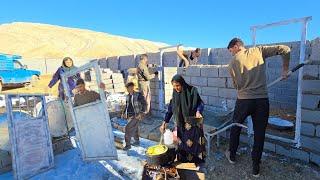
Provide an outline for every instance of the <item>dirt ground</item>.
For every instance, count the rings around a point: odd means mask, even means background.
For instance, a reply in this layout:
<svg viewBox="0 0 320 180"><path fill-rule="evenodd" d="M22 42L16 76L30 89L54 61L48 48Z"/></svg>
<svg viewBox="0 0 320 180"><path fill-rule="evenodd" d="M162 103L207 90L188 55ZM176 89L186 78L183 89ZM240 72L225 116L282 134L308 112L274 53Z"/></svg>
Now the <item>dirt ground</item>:
<svg viewBox="0 0 320 180"><path fill-rule="evenodd" d="M245 145L241 145L238 151L239 153L236 159L236 164L230 164L226 159L224 155L225 150L228 148L228 144L226 140L223 140L218 149L215 145L211 150L211 153L209 157L207 157L207 161L206 165L207 169L206 179L224 179L228 180L249 179L260 179L264 180L275 179L308 180L320 179L320 168L314 165L305 163L304 162L292 159L272 153L263 152L262 164L261 162L260 178L254 178L251 173L251 163L252 163L250 154L249 147Z"/></svg>
<svg viewBox="0 0 320 180"><path fill-rule="evenodd" d="M40 78L33 86L29 85L24 87L10 88L4 88L4 89L1 93L5 94L8 93L17 93L24 94L43 93L52 95L57 96L58 94L58 82L52 89L48 88L48 85L52 77L53 76L49 74L47 75L41 75Z"/></svg>

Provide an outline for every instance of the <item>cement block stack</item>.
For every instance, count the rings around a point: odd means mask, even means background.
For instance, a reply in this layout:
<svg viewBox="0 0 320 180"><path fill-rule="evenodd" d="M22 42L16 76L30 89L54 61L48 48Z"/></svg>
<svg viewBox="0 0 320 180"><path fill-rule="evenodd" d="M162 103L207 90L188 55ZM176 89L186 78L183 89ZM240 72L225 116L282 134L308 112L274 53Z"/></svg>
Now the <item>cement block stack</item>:
<svg viewBox="0 0 320 180"><path fill-rule="evenodd" d="M125 84L123 76L121 73L112 73L111 77L112 79L113 84L114 92L119 93L124 93L126 91L125 86Z"/></svg>
<svg viewBox="0 0 320 180"><path fill-rule="evenodd" d="M165 110L160 110L159 107L159 95L160 89L159 84L160 84L158 75L155 78L150 81L151 97L151 111L153 115L159 117L163 117L165 113L166 107ZM165 105L168 105L172 97L172 95L173 89L171 83L172 78L176 73L177 75L177 68L175 67L165 67L164 70L164 97ZM149 69L150 72L155 71L154 68L149 68L150 70Z"/></svg>

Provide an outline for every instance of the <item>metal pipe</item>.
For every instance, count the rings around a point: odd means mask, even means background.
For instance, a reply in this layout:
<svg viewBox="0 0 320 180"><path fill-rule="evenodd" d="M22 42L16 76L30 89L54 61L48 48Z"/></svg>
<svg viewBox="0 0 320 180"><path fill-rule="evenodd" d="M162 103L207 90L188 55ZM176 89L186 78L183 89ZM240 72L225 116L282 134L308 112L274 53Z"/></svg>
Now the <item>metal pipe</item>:
<svg viewBox="0 0 320 180"><path fill-rule="evenodd" d="M291 23L308 22L306 21L312 20L312 16L307 16L309 17L298 18L282 21L267 24L261 25L259 25L251 26L251 28L259 29L263 29L269 27L276 26L287 25Z"/></svg>
<svg viewBox="0 0 320 180"><path fill-rule="evenodd" d="M302 94L302 90L301 86L303 78L303 67L299 69L298 80L298 84L297 101L296 120L295 133L295 137L296 147L300 147L301 143L300 144L301 125L301 112ZM304 21L301 27L301 32L300 51L300 56L299 63L303 63L305 59L306 40L307 32L307 26L308 20L304 20Z"/></svg>

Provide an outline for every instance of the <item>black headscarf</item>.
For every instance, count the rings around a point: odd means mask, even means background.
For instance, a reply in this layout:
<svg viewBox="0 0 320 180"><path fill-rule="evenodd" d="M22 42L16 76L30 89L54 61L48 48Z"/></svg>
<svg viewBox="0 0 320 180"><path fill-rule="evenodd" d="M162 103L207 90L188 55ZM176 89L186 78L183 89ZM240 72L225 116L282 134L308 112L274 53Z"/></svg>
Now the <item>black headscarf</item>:
<svg viewBox="0 0 320 180"><path fill-rule="evenodd" d="M186 118L191 116L195 116L197 109L198 105L203 102L202 101L196 87L194 87L186 83L184 79L181 75L175 75L172 79L171 83L172 82L176 82L180 83L183 88L181 92L173 91L172 103L173 109L173 113L176 119L177 123L181 123L185 122Z"/></svg>

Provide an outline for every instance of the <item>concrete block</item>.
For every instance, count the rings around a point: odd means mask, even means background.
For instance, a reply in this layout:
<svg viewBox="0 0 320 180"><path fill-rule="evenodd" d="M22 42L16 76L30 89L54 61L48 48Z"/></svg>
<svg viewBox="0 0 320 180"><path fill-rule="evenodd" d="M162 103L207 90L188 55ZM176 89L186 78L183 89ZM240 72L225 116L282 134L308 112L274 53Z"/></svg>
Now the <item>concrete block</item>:
<svg viewBox="0 0 320 180"><path fill-rule="evenodd" d="M177 67L178 63L181 60L179 59L178 58L176 51L172 52L164 52L163 55L163 63L164 67Z"/></svg>
<svg viewBox="0 0 320 180"><path fill-rule="evenodd" d="M184 68L178 68L177 70L177 74L184 75L186 75L186 69Z"/></svg>
<svg viewBox="0 0 320 180"><path fill-rule="evenodd" d="M225 98L231 99L235 99L237 98L237 94L235 89L221 88L219 88L219 96Z"/></svg>
<svg viewBox="0 0 320 180"><path fill-rule="evenodd" d="M106 58L100 58L102 59L98 59L98 63L101 69L102 68L107 68L108 67Z"/></svg>
<svg viewBox="0 0 320 180"><path fill-rule="evenodd" d="M291 149L287 147L279 146L281 145L276 144L276 153L282 155L291 157L292 156L291 151Z"/></svg>
<svg viewBox="0 0 320 180"><path fill-rule="evenodd" d="M202 87L202 90L201 95L212 96L218 96L218 88L214 87Z"/></svg>
<svg viewBox="0 0 320 180"><path fill-rule="evenodd" d="M219 77L219 67L221 66L203 66L205 67L201 67L201 76L204 77Z"/></svg>
<svg viewBox="0 0 320 180"><path fill-rule="evenodd" d="M302 83L302 89L303 93L309 93L316 94L320 94L320 80L303 80Z"/></svg>
<svg viewBox="0 0 320 180"><path fill-rule="evenodd" d="M299 149L292 148L291 151L291 157L297 159L307 162L309 162L310 156L311 155L307 152Z"/></svg>
<svg viewBox="0 0 320 180"><path fill-rule="evenodd" d="M310 137L302 135L301 138L301 143L302 147L304 147L308 149L316 152L320 152L320 138L314 137Z"/></svg>
<svg viewBox="0 0 320 180"><path fill-rule="evenodd" d="M148 63L151 64L155 64L160 65L160 52L156 52L158 53L147 53L148 57Z"/></svg>
<svg viewBox="0 0 320 180"><path fill-rule="evenodd" d="M209 96L201 95L201 98L204 104L207 105L209 102ZM320 134L320 133L319 132L319 134Z"/></svg>
<svg viewBox="0 0 320 180"><path fill-rule="evenodd" d="M229 71L228 65L222 65L219 69L219 77L231 77Z"/></svg>
<svg viewBox="0 0 320 180"><path fill-rule="evenodd" d="M302 99L302 105L301 103L302 108L311 109L309 110L314 110L320 108L319 105L320 107L320 95L319 95L303 94Z"/></svg>
<svg viewBox="0 0 320 180"><path fill-rule="evenodd" d="M189 76L183 76L183 78L184 78L186 83L190 84L191 82L191 77Z"/></svg>
<svg viewBox="0 0 320 180"><path fill-rule="evenodd" d="M302 122L316 123L320 123L320 111L314 111L305 109L301 109L301 114Z"/></svg>
<svg viewBox="0 0 320 180"><path fill-rule="evenodd" d="M227 101L226 100L222 98L218 97L209 96L209 103L208 104L212 106L221 107L222 107L223 102Z"/></svg>
<svg viewBox="0 0 320 180"><path fill-rule="evenodd" d="M319 137L320 137L320 125L317 125L316 128L316 136Z"/></svg>
<svg viewBox="0 0 320 180"><path fill-rule="evenodd" d="M135 57L134 55L131 55L127 56L120 56L119 59L120 66L119 68L120 70L124 70L135 67L136 65L135 61Z"/></svg>
<svg viewBox="0 0 320 180"><path fill-rule="evenodd" d="M319 77L319 66L317 65L306 65L308 66L304 66L303 69L303 78L306 79L318 79Z"/></svg>
<svg viewBox="0 0 320 180"><path fill-rule="evenodd" d="M312 60L320 60L320 39L319 37L311 41L311 56L309 58Z"/></svg>
<svg viewBox="0 0 320 180"><path fill-rule="evenodd" d="M208 78L208 86L214 87L218 87L225 88L227 87L227 78Z"/></svg>
<svg viewBox="0 0 320 180"><path fill-rule="evenodd" d="M200 76L201 72L200 74L201 71L201 68L198 66L189 66L186 70L186 75L189 76L193 77L194 76Z"/></svg>
<svg viewBox="0 0 320 180"><path fill-rule="evenodd" d="M320 165L320 154L316 154L311 152L310 155L310 161L318 165L319 167Z"/></svg>
<svg viewBox="0 0 320 180"><path fill-rule="evenodd" d="M236 100L231 99L227 99L227 108L230 109L234 108L236 103Z"/></svg>
<svg viewBox="0 0 320 180"><path fill-rule="evenodd" d="M231 78L227 78L227 88L234 88L233 79Z"/></svg>
<svg viewBox="0 0 320 180"><path fill-rule="evenodd" d="M109 68L114 71L117 70L119 70L119 59L116 55L115 57L109 57L107 58L107 62L108 68Z"/></svg>
<svg viewBox="0 0 320 180"><path fill-rule="evenodd" d="M198 86L207 86L208 85L207 82L207 78L205 77L191 77L191 85Z"/></svg>
<svg viewBox="0 0 320 180"><path fill-rule="evenodd" d="M264 142L264 150L271 151L272 152L276 152L276 145L274 143L268 142Z"/></svg>
<svg viewBox="0 0 320 180"><path fill-rule="evenodd" d="M209 64L209 58L210 50L212 49L208 48L203 48L205 49L201 49L201 53L198 61L198 64Z"/></svg>
<svg viewBox="0 0 320 180"><path fill-rule="evenodd" d="M302 122L301 127L301 134L305 135L314 136L315 134L315 126L313 124L307 123Z"/></svg>

